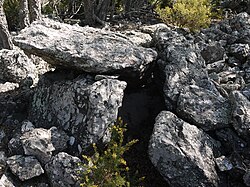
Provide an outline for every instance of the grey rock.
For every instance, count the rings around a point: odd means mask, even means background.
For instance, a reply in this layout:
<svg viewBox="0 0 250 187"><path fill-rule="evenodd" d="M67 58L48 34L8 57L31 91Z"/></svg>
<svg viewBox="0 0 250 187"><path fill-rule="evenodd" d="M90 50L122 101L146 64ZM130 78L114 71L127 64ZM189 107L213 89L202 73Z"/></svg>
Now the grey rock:
<svg viewBox="0 0 250 187"><path fill-rule="evenodd" d="M8 158L7 163L10 168L11 172L17 176L18 176L21 181L24 181L30 179L34 177L39 176L44 173L44 171L37 159L35 157L31 156L14 155L14 156Z"/></svg>
<svg viewBox="0 0 250 187"><path fill-rule="evenodd" d="M46 83L37 88L33 98L32 107L30 111L30 118L36 125L47 128L51 127L52 124L69 132L75 137L77 141L82 142L83 147L88 146L93 143L96 142L102 138L107 130L108 126L116 120L118 112L118 108L122 105L123 93L127 83L113 79L105 79L95 82L91 79L85 77L66 81L57 81L53 83Z"/></svg>
<svg viewBox="0 0 250 187"><path fill-rule="evenodd" d="M225 49L220 45L222 44L215 42L217 43L213 43L209 45L201 51L201 54L204 59L205 60L207 64L222 60L224 59L225 51Z"/></svg>
<svg viewBox="0 0 250 187"><path fill-rule="evenodd" d="M0 186L3 187L15 187L15 186L12 181L11 178L7 175L3 174L1 177L0 182Z"/></svg>
<svg viewBox="0 0 250 187"><path fill-rule="evenodd" d="M169 28L166 24L162 23L157 23L159 24L150 25L142 26L140 29L142 32L150 34L152 37L156 31L161 28Z"/></svg>
<svg viewBox="0 0 250 187"><path fill-rule="evenodd" d="M163 92L164 91L166 105L177 103L178 97L183 91L186 86L192 85L196 85L203 88L211 91L217 94L218 92L214 85L209 79L207 71L205 68L206 67L205 62L196 46L193 42L188 40L182 35L176 32L166 28L164 29L160 29L155 32L155 39L157 44L157 48L160 52L159 53L161 60L158 61L158 65L160 66L160 71L165 76ZM174 108L167 108L171 110Z"/></svg>
<svg viewBox="0 0 250 187"><path fill-rule="evenodd" d="M206 66L206 68L209 74L214 73L212 72L218 73L223 70L223 69L225 65L225 61L223 60L219 60L221 61L218 61L211 63Z"/></svg>
<svg viewBox="0 0 250 187"><path fill-rule="evenodd" d="M148 34L137 31L131 30L133 31L121 31L120 33L122 34L121 37L127 36L127 38L136 45L138 46L140 45L144 47L150 47L152 41L152 37Z"/></svg>
<svg viewBox="0 0 250 187"><path fill-rule="evenodd" d="M237 133L244 138L248 140L249 140L250 130L250 102L241 92L237 91L233 91L230 96L230 97L232 104L233 109L232 114L233 122L233 126Z"/></svg>
<svg viewBox="0 0 250 187"><path fill-rule="evenodd" d="M4 171L5 173L6 164L7 156L6 158L5 152L1 151L0 152L0 175L3 175Z"/></svg>
<svg viewBox="0 0 250 187"><path fill-rule="evenodd" d="M74 25L73 26L47 19L42 19L44 20L33 22L30 27L23 29L19 35L14 38L14 43L27 52L41 57L47 62L56 66L71 68L93 73L114 73L123 74L130 78L135 76L140 77L148 67L156 58L157 54L154 50L140 47L131 42L125 35L117 34L113 32L89 27L81 27Z"/></svg>
<svg viewBox="0 0 250 187"><path fill-rule="evenodd" d="M24 151L26 155L32 155L37 157L41 163L46 164L50 159L54 150L59 151L63 150L68 147L67 146L67 142L69 138L66 133L60 130L59 130L55 127L51 127L49 130L41 128L37 128L30 130L26 132L20 137L23 147Z"/></svg>
<svg viewBox="0 0 250 187"><path fill-rule="evenodd" d="M12 50L2 49L0 52L1 59L0 62L0 79L5 81L17 83L24 79L28 76L34 77L37 76L33 73L36 72L36 67L33 63L24 53L24 52L19 49Z"/></svg>
<svg viewBox="0 0 250 187"><path fill-rule="evenodd" d="M248 56L250 55L250 49L249 44L234 44L230 46L229 53L235 57L236 58L243 61L242 64L243 63L245 62L243 60Z"/></svg>
<svg viewBox="0 0 250 187"><path fill-rule="evenodd" d="M165 179L169 182L171 186L186 187L217 186L218 178L215 168L213 149L216 145L216 142L204 132L195 126L185 122L172 113L167 111L162 111L157 117L152 136L151 137L149 147L149 154L151 161Z"/></svg>
<svg viewBox="0 0 250 187"><path fill-rule="evenodd" d="M51 184L54 187L71 187L75 186L75 187L79 186L78 179L77 171L78 165L81 161L79 158L75 157L63 152L60 152L60 153L54 156L50 162L46 164L45 169Z"/></svg>
<svg viewBox="0 0 250 187"><path fill-rule="evenodd" d="M35 127L34 126L30 121L26 120L22 122L21 132L23 133L33 130Z"/></svg>
<svg viewBox="0 0 250 187"><path fill-rule="evenodd" d="M247 170L243 177L244 183L246 186L250 186L250 170Z"/></svg>
<svg viewBox="0 0 250 187"><path fill-rule="evenodd" d="M226 157L224 156L222 156L217 158L216 157L215 161L220 171L228 171L232 169L233 169L233 165L230 160Z"/></svg>
<svg viewBox="0 0 250 187"><path fill-rule="evenodd" d="M19 87L18 83L4 82L6 83L0 83L0 94L2 92L6 92L14 90Z"/></svg>
<svg viewBox="0 0 250 187"><path fill-rule="evenodd" d="M55 151L55 147L53 146L52 141L51 133L49 130L40 128L37 128L30 131L26 132L20 137L23 148L26 155L32 155L36 157L40 162L44 164L48 162L52 156L52 151Z"/></svg>
<svg viewBox="0 0 250 187"><path fill-rule="evenodd" d="M24 154L24 152L22 144L20 139L21 135L21 134L18 133L16 134L9 140L8 145L8 150L10 155L20 155Z"/></svg>
<svg viewBox="0 0 250 187"><path fill-rule="evenodd" d="M229 8L234 11L241 12L246 11L249 15L250 13L250 1L248 0L222 0L221 3L222 7L225 8Z"/></svg>
<svg viewBox="0 0 250 187"><path fill-rule="evenodd" d="M217 137L220 142L221 142L223 151L224 151L224 154L228 154L227 155L233 152L239 152L243 150L247 147L247 143L237 135L235 131L234 131L230 128L226 128L224 129L220 129L215 131Z"/></svg>
<svg viewBox="0 0 250 187"><path fill-rule="evenodd" d="M185 119L200 127L205 131L218 129L229 126L231 113L229 100L223 97L219 94L215 94L215 93L200 87L193 85L188 86L181 92L177 102L177 114L184 119Z"/></svg>
<svg viewBox="0 0 250 187"><path fill-rule="evenodd" d="M69 136L62 130L57 129L56 127L53 127L49 129L49 130L51 134L51 141L55 149L55 150L60 151L61 151L67 148L67 143L69 140Z"/></svg>

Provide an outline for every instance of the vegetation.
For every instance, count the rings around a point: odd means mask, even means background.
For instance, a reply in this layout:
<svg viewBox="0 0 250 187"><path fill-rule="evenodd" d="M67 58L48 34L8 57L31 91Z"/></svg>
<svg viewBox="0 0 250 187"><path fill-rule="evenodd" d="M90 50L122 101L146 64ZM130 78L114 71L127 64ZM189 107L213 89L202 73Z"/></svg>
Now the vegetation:
<svg viewBox="0 0 250 187"><path fill-rule="evenodd" d="M122 187L137 186L136 182L140 181L129 178L129 168L126 162L123 157L124 153L129 150L131 146L137 142L137 140L133 140L125 144L124 143L124 132L126 131L126 127L123 123L123 121L119 118L116 123L110 128L111 132L111 140L107 145L104 151L99 150L95 144L93 144L94 151L94 155L90 157L85 155L82 156L86 162L84 163L80 163L84 169L80 171L81 179L81 187Z"/></svg>
<svg viewBox="0 0 250 187"><path fill-rule="evenodd" d="M4 9L6 16L6 17L8 24L10 30L17 30L18 25L19 21L19 17L18 14L19 16L20 5L19 0L5 0L4 3Z"/></svg>
<svg viewBox="0 0 250 187"><path fill-rule="evenodd" d="M211 21L211 2L208 0L177 0L173 5L172 7L168 7L162 8L158 7L156 10L162 20L166 23L171 23L178 26L182 27L186 27L190 29L192 31L196 31L202 28L209 26L209 25Z"/></svg>

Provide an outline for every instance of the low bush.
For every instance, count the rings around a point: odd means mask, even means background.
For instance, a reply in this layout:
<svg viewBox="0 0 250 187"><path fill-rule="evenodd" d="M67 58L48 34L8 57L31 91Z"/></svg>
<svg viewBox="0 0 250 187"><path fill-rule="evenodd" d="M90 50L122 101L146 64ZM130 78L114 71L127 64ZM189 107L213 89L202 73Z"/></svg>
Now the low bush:
<svg viewBox="0 0 250 187"><path fill-rule="evenodd" d="M124 132L126 131L126 127L123 123L121 119L119 118L116 123L110 128L111 132L111 138L104 151L99 150L95 144L93 144L94 151L94 155L90 157L90 156L83 155L85 162L79 164L84 168L81 172L80 170L81 180L81 186L84 187L124 187L135 186L130 183L136 181L132 181L129 176L129 168L126 162L123 157L124 153L129 150L131 146L137 142L137 140L133 140L125 144L124 143Z"/></svg>
<svg viewBox="0 0 250 187"><path fill-rule="evenodd" d="M190 29L192 31L196 31L202 28L209 26L211 21L211 10L212 6L210 2L210 0L176 0L176 2L171 7L159 8L161 7L156 8L156 10L162 20L166 23L170 23L176 25L180 27L186 27Z"/></svg>

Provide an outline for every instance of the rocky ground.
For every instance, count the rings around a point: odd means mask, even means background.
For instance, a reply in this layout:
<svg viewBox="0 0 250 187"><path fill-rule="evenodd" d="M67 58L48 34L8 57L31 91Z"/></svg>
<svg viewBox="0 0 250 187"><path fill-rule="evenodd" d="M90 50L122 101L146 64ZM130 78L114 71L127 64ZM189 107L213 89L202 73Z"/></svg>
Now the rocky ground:
<svg viewBox="0 0 250 187"><path fill-rule="evenodd" d="M214 186L237 187L250 186L250 157L249 153L250 105L250 15L244 12L214 24L198 33L193 34L186 30L172 27L162 24L142 26L124 31L113 30L114 28L106 27L102 29L64 24L47 18L33 23L12 38L17 48L13 50L1 50L0 71L0 175L1 173L0 186L80 186L76 171L81 158L81 153L86 152L91 144L107 141L108 128L120 115L128 125L126 140L139 139L139 143L132 148L126 156L132 171L138 170L140 176L145 176L144 186L193 186Z"/></svg>

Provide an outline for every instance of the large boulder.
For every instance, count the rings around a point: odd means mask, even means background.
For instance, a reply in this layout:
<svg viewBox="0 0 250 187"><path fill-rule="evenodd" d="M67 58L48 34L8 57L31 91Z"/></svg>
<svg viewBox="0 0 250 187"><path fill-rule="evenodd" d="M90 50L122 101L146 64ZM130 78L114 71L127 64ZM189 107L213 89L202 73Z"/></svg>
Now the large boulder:
<svg viewBox="0 0 250 187"><path fill-rule="evenodd" d="M149 155L152 162L164 178L169 182L171 186L180 187L218 186L218 177L215 168L213 150L216 145L216 142L204 132L195 126L185 122L172 113L167 111L163 111L158 115L151 138L149 145Z"/></svg>
<svg viewBox="0 0 250 187"><path fill-rule="evenodd" d="M115 79L104 79L95 82L92 77L86 76L88 77L82 77L72 80L64 80L52 82L45 81L44 83L37 87L33 99L32 106L30 112L30 118L37 127L44 127L48 128L52 126L56 126L62 128L74 137L84 147L101 139L105 134L109 126L116 121L119 107L121 106L123 97L123 92L126 87L126 83Z"/></svg>
<svg viewBox="0 0 250 187"><path fill-rule="evenodd" d="M140 47L129 40L129 38L124 35L102 29L92 28L87 26L85 27L74 26L47 19L44 19L40 21L33 22L30 27L25 28L18 36L14 37L14 43L27 52L41 57L47 61L47 62L57 66L70 68L92 73L116 73L124 75L126 77L141 77L145 71L156 58L157 54L154 50L147 48Z"/></svg>
<svg viewBox="0 0 250 187"><path fill-rule="evenodd" d="M155 31L155 41L157 44L157 48L159 51L160 60L158 62L160 74L162 74L163 90L165 98L165 102L168 110L174 111L189 122L200 127L204 130L213 130L228 126L229 123L230 109L228 100L222 96L208 75L205 62L201 55L201 51L191 38L189 41L184 35L179 32L171 30L172 29L162 27ZM207 55L206 52L213 49L204 48L203 52L203 56L211 59L206 63L210 63L223 58L224 54L220 55L221 56L216 55L212 58Z"/></svg>

